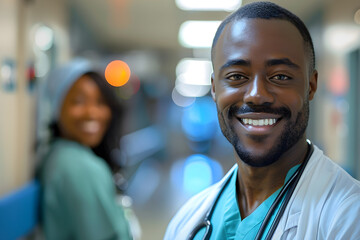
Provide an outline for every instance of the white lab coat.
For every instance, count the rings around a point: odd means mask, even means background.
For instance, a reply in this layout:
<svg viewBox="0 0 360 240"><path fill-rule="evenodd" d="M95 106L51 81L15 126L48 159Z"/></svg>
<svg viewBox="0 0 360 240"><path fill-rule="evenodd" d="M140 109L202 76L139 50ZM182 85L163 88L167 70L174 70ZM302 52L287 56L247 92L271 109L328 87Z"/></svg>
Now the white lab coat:
<svg viewBox="0 0 360 240"><path fill-rule="evenodd" d="M314 151L299 181L279 223L275 231L272 239L305 240L360 240L360 182L354 179L325 155L314 145ZM182 240L186 239L196 225L204 219L205 215L211 207L220 190L226 181L232 174L235 168L235 165L221 181L193 197L182 207L169 224L165 235L164 240Z"/></svg>

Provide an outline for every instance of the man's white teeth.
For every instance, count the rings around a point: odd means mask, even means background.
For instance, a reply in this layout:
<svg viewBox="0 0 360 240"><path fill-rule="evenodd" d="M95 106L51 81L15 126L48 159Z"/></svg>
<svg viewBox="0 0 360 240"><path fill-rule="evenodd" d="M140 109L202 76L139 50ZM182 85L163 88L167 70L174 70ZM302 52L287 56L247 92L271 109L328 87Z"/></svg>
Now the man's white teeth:
<svg viewBox="0 0 360 240"><path fill-rule="evenodd" d="M246 118L242 119L242 121L244 124L256 126L261 126L272 125L276 123L277 119L249 119Z"/></svg>

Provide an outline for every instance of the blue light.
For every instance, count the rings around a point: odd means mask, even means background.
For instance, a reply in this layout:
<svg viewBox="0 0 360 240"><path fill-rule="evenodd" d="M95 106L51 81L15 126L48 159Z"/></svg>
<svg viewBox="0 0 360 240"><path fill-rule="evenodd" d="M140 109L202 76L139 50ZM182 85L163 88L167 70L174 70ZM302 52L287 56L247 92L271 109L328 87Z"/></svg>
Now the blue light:
<svg viewBox="0 0 360 240"><path fill-rule="evenodd" d="M217 113L215 104L211 98L207 96L208 97L197 98L194 104L184 110L184 113L182 119L182 128L188 139L198 142L212 139L215 135L219 127L217 119Z"/></svg>
<svg viewBox="0 0 360 240"><path fill-rule="evenodd" d="M173 187L178 194L180 198L184 197L186 199L191 196L203 190L213 184L217 182L222 178L223 174L223 170L221 164L217 161L212 159L205 155L199 154L194 154L189 156L185 159L181 159L173 163L170 172L170 180Z"/></svg>
<svg viewBox="0 0 360 240"><path fill-rule="evenodd" d="M183 189L186 194L193 195L203 190L219 180L222 174L222 169L220 164L206 156L201 154L195 154L190 156L185 160L183 174Z"/></svg>
<svg viewBox="0 0 360 240"><path fill-rule="evenodd" d="M187 161L187 162L184 169L184 176L183 183L184 191L192 195L202 190L211 185L212 181L212 177L211 168L207 162L206 163L206 159L201 159L198 157L190 157Z"/></svg>

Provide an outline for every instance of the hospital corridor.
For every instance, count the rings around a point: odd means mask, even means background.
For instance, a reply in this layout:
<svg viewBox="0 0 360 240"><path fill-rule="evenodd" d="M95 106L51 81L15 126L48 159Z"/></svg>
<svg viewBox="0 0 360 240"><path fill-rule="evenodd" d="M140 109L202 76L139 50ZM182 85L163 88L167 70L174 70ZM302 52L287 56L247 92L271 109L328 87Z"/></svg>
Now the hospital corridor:
<svg viewBox="0 0 360 240"><path fill-rule="evenodd" d="M26 239L31 240L45 239L43 218L53 219L53 226L63 226L62 237L55 233L50 239L67 239L66 233L74 225L78 226L79 239L91 239L102 231L108 234L106 239L162 240L170 221L185 202L198 193L221 180L235 163L233 147L222 133L221 113L214 100L215 92L211 46L217 28L228 15L242 5L260 1L252 0L102 0L0 0L0 240ZM360 179L360 0L301 0L270 0L294 13L303 20L311 35L315 51L315 67L318 73L316 94L310 104L310 115L306 133L308 139L355 179ZM55 215L67 210L77 217L49 217L44 209ZM277 121L272 119L255 124L272 125ZM87 225L80 223L81 215L88 219ZM44 201L54 204L42 209ZM98 207L97 202L104 203L105 207ZM82 161L70 162L71 157ZM92 222L91 218L105 220ZM46 231L55 231L50 226ZM43 159L51 159L45 164Z"/></svg>

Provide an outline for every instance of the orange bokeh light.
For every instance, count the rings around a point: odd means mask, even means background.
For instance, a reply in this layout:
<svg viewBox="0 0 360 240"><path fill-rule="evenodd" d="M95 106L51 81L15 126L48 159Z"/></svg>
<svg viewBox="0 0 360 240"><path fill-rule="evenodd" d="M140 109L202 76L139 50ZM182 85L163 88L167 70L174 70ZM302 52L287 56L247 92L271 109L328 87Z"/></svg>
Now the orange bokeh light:
<svg viewBox="0 0 360 240"><path fill-rule="evenodd" d="M108 83L113 86L118 87L125 85L129 80L131 73L129 66L124 62L120 60L114 60L108 64L105 70L105 77Z"/></svg>

